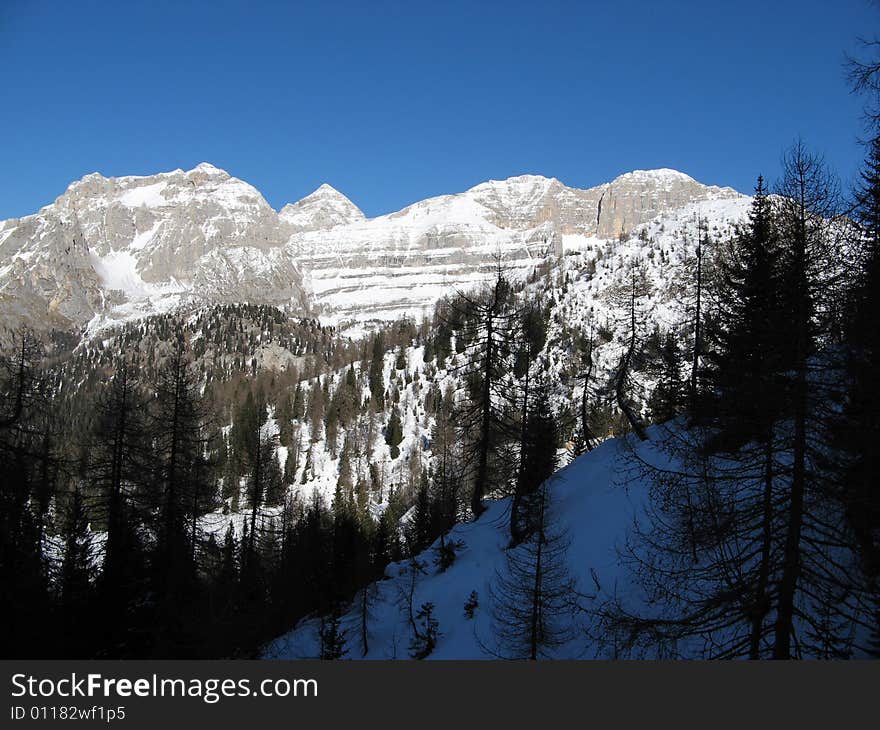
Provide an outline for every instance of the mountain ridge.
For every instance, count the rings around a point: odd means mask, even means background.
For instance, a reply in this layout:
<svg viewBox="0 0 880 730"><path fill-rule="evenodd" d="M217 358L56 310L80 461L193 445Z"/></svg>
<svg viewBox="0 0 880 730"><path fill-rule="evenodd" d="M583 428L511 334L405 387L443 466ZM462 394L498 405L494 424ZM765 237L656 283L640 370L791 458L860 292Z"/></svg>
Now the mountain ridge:
<svg viewBox="0 0 880 730"><path fill-rule="evenodd" d="M0 221L0 311L7 323L24 323L37 328L85 329L92 334L113 323L198 303L238 301L281 306L300 315L318 314L334 324L359 327L425 310L450 289L470 286L485 278L498 254L512 270L526 270L544 257L562 255L565 237L616 239L660 215L698 202L746 199L734 189L703 185L684 173L666 168L632 171L586 191L566 186L559 179L530 174L483 182L465 191L427 198L390 213L369 218L347 197L326 182L302 199L275 211L255 187L204 161L190 170L177 169L152 175L107 177L95 171L70 184L62 195L32 215Z"/></svg>

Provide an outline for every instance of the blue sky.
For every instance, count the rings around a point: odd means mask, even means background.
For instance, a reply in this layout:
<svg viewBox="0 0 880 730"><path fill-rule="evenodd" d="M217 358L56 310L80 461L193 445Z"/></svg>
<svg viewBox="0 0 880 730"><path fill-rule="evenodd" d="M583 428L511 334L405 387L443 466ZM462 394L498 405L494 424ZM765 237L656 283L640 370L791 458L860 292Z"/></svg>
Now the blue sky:
<svg viewBox="0 0 880 730"><path fill-rule="evenodd" d="M225 2L87 2L0 0L0 219L28 214L55 199L71 181L96 170L106 175L145 174L210 162L255 185L276 209L307 194L326 181L374 216L432 195L463 190L482 181L529 172L557 177L570 186L590 187L634 168L673 167L707 183L731 185L748 193L759 171L772 180L778 175L780 152L799 135L847 180L858 168L861 100L849 94L842 66L844 52L857 50L857 38L880 28L880 11L865 0L740 0L734 3L687 1L532 2L480 0L437 2Z"/></svg>

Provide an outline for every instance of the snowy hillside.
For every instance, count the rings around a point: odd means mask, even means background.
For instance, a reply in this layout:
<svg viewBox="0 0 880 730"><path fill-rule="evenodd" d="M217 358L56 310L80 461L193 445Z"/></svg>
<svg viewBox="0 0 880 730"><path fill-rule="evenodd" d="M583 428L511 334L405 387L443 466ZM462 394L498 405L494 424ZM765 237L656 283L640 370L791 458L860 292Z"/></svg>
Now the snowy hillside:
<svg viewBox="0 0 880 730"><path fill-rule="evenodd" d="M647 485L637 482L621 484L620 474L629 453L621 440L613 439L559 471L551 482L551 508L559 530L568 539L567 566L581 598L582 608L612 592L639 600L638 590L629 586L627 572L618 555L634 518L640 515L647 496ZM462 544L453 565L442 573L437 568L433 546L416 557L425 569L418 574L412 604L417 608L428 601L434 605L440 637L430 659L491 659L505 654L503 647L496 646L492 637L492 588L507 565L505 555L509 540L507 516L510 500L496 500L478 521L459 524L449 533L447 540ZM373 586L368 624L368 652L365 659L408 659L412 634L408 614L411 561L389 564L384 579ZM266 658L287 659L312 658L319 655L319 619L303 619L294 630L270 643L263 652ZM591 658L602 653L586 636L584 614L576 609L565 618L571 629L571 640L552 654L556 658ZM342 618L341 627L345 632L349 649L347 658L362 658L360 606L354 603ZM664 459L649 442L637 446L640 455L661 464ZM470 619L465 616L464 605L475 590L479 604Z"/></svg>

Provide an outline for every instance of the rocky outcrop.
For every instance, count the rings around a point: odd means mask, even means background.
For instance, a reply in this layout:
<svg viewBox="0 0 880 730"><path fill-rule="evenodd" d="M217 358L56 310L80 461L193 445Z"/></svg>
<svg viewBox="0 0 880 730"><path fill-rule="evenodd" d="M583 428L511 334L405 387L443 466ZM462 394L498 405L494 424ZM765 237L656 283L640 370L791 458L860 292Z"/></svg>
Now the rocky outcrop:
<svg viewBox="0 0 880 730"><path fill-rule="evenodd" d="M295 231L305 231L324 230L364 220L365 216L359 208L346 197L327 184L322 184L317 190L296 203L285 205L279 212L280 220Z"/></svg>
<svg viewBox="0 0 880 730"><path fill-rule="evenodd" d="M743 196L734 189L703 185L687 175L673 170L636 171L622 175L607 185L587 191L593 196L598 194L595 236L608 239L630 233L636 228L664 213L683 207L688 204L707 200L732 199ZM598 200L602 201L601 211L598 211Z"/></svg>
<svg viewBox="0 0 880 730"><path fill-rule="evenodd" d="M699 201L743 197L733 189L704 186L684 174L669 170L628 172L608 184L585 190L566 187L557 179L528 175L483 183L463 193L427 199L395 213L371 219L361 219L326 230L315 229L294 234L289 244L309 278L315 299L322 312L340 324L390 318L427 309L442 295L492 276L498 257L507 269L528 269L544 257L561 255L565 236L614 239L668 211Z"/></svg>
<svg viewBox="0 0 880 730"><path fill-rule="evenodd" d="M54 326L80 327L94 318L111 320L141 315L188 301L250 301L294 306L300 312L308 309L308 299L301 285L302 275L285 245L292 231L254 188L205 162L189 172L180 170L146 177L107 178L95 172L72 184L56 201L33 216L4 222L0 228L0 260L10 262L0 270L0 305L10 317L30 314L26 319L52 321Z"/></svg>

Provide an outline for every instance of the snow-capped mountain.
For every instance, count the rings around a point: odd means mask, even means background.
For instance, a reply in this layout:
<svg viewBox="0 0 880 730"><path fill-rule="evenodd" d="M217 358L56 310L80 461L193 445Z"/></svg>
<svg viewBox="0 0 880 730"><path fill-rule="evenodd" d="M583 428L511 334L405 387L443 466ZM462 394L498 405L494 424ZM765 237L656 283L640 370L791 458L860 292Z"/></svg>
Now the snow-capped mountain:
<svg viewBox="0 0 880 730"><path fill-rule="evenodd" d="M94 172L73 184L54 202L33 215L0 223L0 311L9 326L24 321L36 327L87 328L91 334L110 324L181 306L232 301L273 304L299 315L317 313L322 319L353 331L371 323L424 312L450 290L466 288L492 275L499 259L508 270L528 270L545 257L584 247L597 238L612 241L634 235L635 228L695 204L718 203L722 215L739 214L748 198L731 189L706 186L675 170L634 171L588 191L568 187L556 179L530 175L482 183L465 192L426 199L393 213L369 219L348 198L326 184L299 201L274 211L254 187L204 162L192 170L111 179Z"/></svg>
<svg viewBox="0 0 880 730"><path fill-rule="evenodd" d="M632 233L635 227L690 204L706 201L737 201L748 199L732 189L705 186L680 172L664 170L630 172L605 185L586 190L570 188L556 179L530 175L483 183L460 194L439 196L416 203L400 211L371 219L363 219L328 230L320 229L294 235L289 242L304 270L309 272L311 289L325 317L339 324L393 319L404 314L416 315L452 289L465 288L492 275L499 255L507 269L530 269L547 255L560 256L566 245L577 246L592 238L613 239Z"/></svg>
<svg viewBox="0 0 880 730"><path fill-rule="evenodd" d="M0 305L5 318L21 318L35 325L78 328L94 319L96 325L151 314L186 302L247 301L253 299L279 305L290 305L302 312L310 305L301 285L301 273L285 244L291 232L255 188L204 162L190 171L177 170L152 176L107 178L95 172L74 183L54 202L33 215L0 223Z"/></svg>

